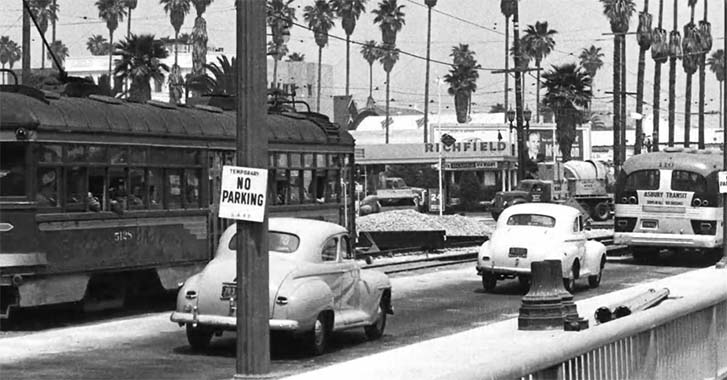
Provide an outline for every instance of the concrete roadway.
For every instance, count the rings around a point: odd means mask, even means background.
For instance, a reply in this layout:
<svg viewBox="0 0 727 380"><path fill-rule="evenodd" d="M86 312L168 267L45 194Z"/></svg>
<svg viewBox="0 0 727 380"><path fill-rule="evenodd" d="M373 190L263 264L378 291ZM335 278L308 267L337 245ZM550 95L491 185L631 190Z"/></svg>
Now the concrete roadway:
<svg viewBox="0 0 727 380"><path fill-rule="evenodd" d="M219 338L214 338L210 349L203 353L190 352L184 330L168 320L169 312L161 312L32 333L13 334L0 339L0 379L230 379L235 371L235 348L234 333L227 333ZM276 378L445 335L517 316L522 294L516 279L499 283L494 295L483 292L480 279L475 273L473 263L449 267L392 275L395 315L390 317L384 337L374 342L367 341L361 329L336 335L329 353L319 357L310 357L298 353L299 347L286 340L272 339L271 376ZM626 257L609 261L600 289L590 289L580 280L574 297L578 300L685 272L695 267L705 267L710 264L668 258L659 265L644 266L634 264ZM594 311L578 310L581 315Z"/></svg>

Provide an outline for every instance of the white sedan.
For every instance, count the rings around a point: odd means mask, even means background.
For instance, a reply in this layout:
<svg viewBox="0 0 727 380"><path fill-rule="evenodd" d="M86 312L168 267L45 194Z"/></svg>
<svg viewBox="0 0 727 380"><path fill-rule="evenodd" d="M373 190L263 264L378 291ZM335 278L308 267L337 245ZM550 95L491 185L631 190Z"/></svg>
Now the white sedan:
<svg viewBox="0 0 727 380"><path fill-rule="evenodd" d="M390 281L384 273L376 271L361 271L361 265L355 260L352 242L345 227L318 220L292 218L270 218L268 229L269 253L269 324L271 330L288 332L303 338L310 352L317 355L325 351L330 333L346 329L362 328L369 339L376 339L382 336L386 323L386 314L392 314ZM193 349L202 349L208 346L213 335L219 335L225 330L234 331L236 327L236 225L232 224L223 234L214 259L199 273L189 278L179 290L176 311L172 313L171 320L186 328L188 340Z"/></svg>
<svg viewBox="0 0 727 380"><path fill-rule="evenodd" d="M483 287L487 291L491 291L496 287L497 281L517 277L523 287L527 287L531 279L531 262L551 259L560 260L562 264L562 276L565 287L569 292L573 292L576 279L587 278L590 286L595 288L599 286L606 261L606 248L602 243L588 240L585 233L586 227L583 216L577 209L566 205L542 203L524 203L509 207L502 212L491 238L481 246L478 253L477 272L482 278Z"/></svg>

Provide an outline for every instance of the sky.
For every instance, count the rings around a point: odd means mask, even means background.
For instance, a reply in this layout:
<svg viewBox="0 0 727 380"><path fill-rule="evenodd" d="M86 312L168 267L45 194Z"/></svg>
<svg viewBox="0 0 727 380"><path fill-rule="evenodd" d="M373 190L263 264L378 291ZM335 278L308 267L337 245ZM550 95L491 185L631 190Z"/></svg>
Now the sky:
<svg viewBox="0 0 727 380"><path fill-rule="evenodd" d="M446 84L439 84L437 80L449 71L451 48L461 43L470 45L482 67L477 89L473 97L474 109L485 112L495 103L504 103L504 74L492 74L492 69L503 69L505 64L505 17L500 13L499 0L440 0L432 11L432 24L430 82L430 111L438 109L440 95L443 109L452 108L453 99L447 92ZM550 29L557 30L555 50L543 60L543 66L546 71L553 65L576 62L581 50L592 45L602 48L604 64L595 77L593 110L604 112L610 118L612 81L613 40L608 19L603 15L601 2L597 0L520 0L520 33L537 21L547 21ZM397 47L403 52L391 73L391 105L423 109L425 72L427 9L423 0L399 0L407 21L397 38ZM57 0L60 10L56 36L69 47L71 57L81 57L89 54L85 47L87 39L94 34L109 35L105 23L98 18L98 11L93 0ZM351 57L351 93L359 106L363 106L368 93L369 66L360 53L360 43L369 40L381 41L381 32L374 23L371 11L379 5L377 0L369 0L352 36ZM224 48L226 54L235 55L235 13L234 0L214 0L205 13L210 45ZM158 0L139 0L138 8L132 12L132 33L151 33L159 37L173 36L174 31ZM328 45L323 52L323 63L334 66L334 83L322 84L333 88L333 93L343 95L345 91L345 37L340 20L336 20ZM313 0L295 0L292 4L296 9L297 25L292 28L288 51L304 54L306 61L315 62L319 54L312 32L302 27L304 6L313 4ZM0 34L21 43L21 0L1 0L3 10L0 14ZM707 3L714 38L713 51L724 47L724 2L712 0ZM627 35L627 90L636 92L638 47L635 34ZM719 89L713 73L707 71L706 112L717 112L719 108ZM380 63L373 66L374 97L381 105L385 100L385 73ZM651 113L654 63L647 52L645 91L647 119ZM685 75L679 61L677 76L677 121L683 121ZM668 89L668 63L662 69L662 117L666 117ZM530 109L535 109L535 77L527 76L525 97ZM664 0L664 28L670 30L673 25L673 1ZM33 67L40 65L40 41L37 32L32 30ZM678 24L680 31L689 19L689 9L684 1L679 1ZM189 34L194 24L195 11L193 6L180 31ZM126 35L126 20L113 35L116 41ZM696 20L702 19L705 0L699 0L696 9ZM636 110L634 96L629 96L627 115ZM696 101L698 92L698 75L695 74L692 101ZM656 14L659 2L650 0L650 13ZM636 31L638 17L636 13L632 18L630 31ZM514 83L510 79L510 104L514 104ZM719 122L717 115L707 115L707 124ZM643 9L645 0L636 0L637 12ZM694 114L697 108L694 103L692 109Z"/></svg>

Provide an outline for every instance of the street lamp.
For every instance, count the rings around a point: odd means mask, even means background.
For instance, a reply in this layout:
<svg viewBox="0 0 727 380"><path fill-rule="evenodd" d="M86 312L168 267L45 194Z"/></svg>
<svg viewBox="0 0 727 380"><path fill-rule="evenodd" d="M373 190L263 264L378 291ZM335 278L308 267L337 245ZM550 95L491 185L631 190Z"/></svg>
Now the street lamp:
<svg viewBox="0 0 727 380"><path fill-rule="evenodd" d="M530 127L529 123L532 115L532 111L526 106L525 110L523 112L523 116L526 123L526 128L525 126L526 132L526 138L529 133L529 129Z"/></svg>
<svg viewBox="0 0 727 380"><path fill-rule="evenodd" d="M440 142L443 145L439 147L438 151L439 155L439 163L438 167L439 171L439 215L442 216L444 204L443 203L443 157L442 153L444 145L448 147L452 145L456 142L456 139L450 135L445 133L441 135Z"/></svg>

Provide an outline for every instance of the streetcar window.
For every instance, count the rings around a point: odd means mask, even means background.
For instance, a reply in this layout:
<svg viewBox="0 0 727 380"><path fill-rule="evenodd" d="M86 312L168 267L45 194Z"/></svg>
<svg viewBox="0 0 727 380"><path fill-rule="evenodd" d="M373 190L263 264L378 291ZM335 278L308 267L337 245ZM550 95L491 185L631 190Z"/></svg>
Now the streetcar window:
<svg viewBox="0 0 727 380"><path fill-rule="evenodd" d="M290 156L290 167L298 168L302 166L301 158L301 154L297 153L291 153Z"/></svg>
<svg viewBox="0 0 727 380"><path fill-rule="evenodd" d="M86 167L75 166L73 167L66 168L65 175L65 205L68 210L79 211L85 211L85 202L87 197L86 182Z"/></svg>
<svg viewBox="0 0 727 380"><path fill-rule="evenodd" d="M145 148L131 148L130 150L130 154L129 161L134 164L143 164L147 163L147 149Z"/></svg>
<svg viewBox="0 0 727 380"><path fill-rule="evenodd" d="M38 191L36 195L36 201L40 207L53 207L58 206L58 174L56 168L41 168L38 171L37 185L38 183Z"/></svg>
<svg viewBox="0 0 727 380"><path fill-rule="evenodd" d="M180 170L167 170L165 185L166 191L166 208L171 209L175 209L182 208L182 184L181 179L182 175Z"/></svg>
<svg viewBox="0 0 727 380"><path fill-rule="evenodd" d="M68 162L84 162L88 161L93 162L105 162L104 156L99 159L99 154L100 147L96 147L94 159L87 159L85 153L84 146L80 145L67 145L66 148L66 156L65 160ZM44 155L48 154L46 150L43 154Z"/></svg>
<svg viewBox="0 0 727 380"><path fill-rule="evenodd" d="M655 169L648 170L641 170L633 172L626 177L624 188L625 191L642 190L656 190L659 188L660 176L660 171Z"/></svg>
<svg viewBox="0 0 727 380"><path fill-rule="evenodd" d="M42 163L57 163L61 161L62 153L62 147L59 145L44 145L39 148L38 161Z"/></svg>
<svg viewBox="0 0 727 380"><path fill-rule="evenodd" d="M121 168L110 168L108 173L109 181L109 186L108 190L109 198L109 204L112 210L127 210L128 200L127 198L129 189L128 188L127 177L125 169Z"/></svg>
<svg viewBox="0 0 727 380"><path fill-rule="evenodd" d="M312 181L313 176L313 172L310 170L303 170L303 185L304 197L303 199L304 203L311 203L315 201L314 196L315 192L313 184L314 184L313 179Z"/></svg>
<svg viewBox="0 0 727 380"><path fill-rule="evenodd" d="M92 163L107 163L107 148L100 146L88 146L87 162ZM83 156L80 156L80 159L77 161L83 161ZM82 150L81 153L82 155Z"/></svg>
<svg viewBox="0 0 727 380"><path fill-rule="evenodd" d="M290 204L300 204L300 193L301 189L300 182L300 171L296 170L291 170L290 173L289 185L290 195Z"/></svg>
<svg viewBox="0 0 727 380"><path fill-rule="evenodd" d="M157 168L149 169L149 175L148 179L149 187L149 205L151 209L161 209L163 206L162 198L163 190L163 174L162 169Z"/></svg>
<svg viewBox="0 0 727 380"><path fill-rule="evenodd" d="M340 172L337 170L328 170L327 182L326 197L326 202L338 202L340 198L339 197L341 187L340 180Z"/></svg>
<svg viewBox="0 0 727 380"><path fill-rule="evenodd" d="M128 205L129 209L142 209L146 208L147 192L145 173L144 169L136 168L129 169L130 185L130 192L128 195Z"/></svg>
<svg viewBox="0 0 727 380"><path fill-rule="evenodd" d="M275 153L276 160L275 165L275 167L280 168L284 168L288 167L288 157L286 153Z"/></svg>
<svg viewBox="0 0 727 380"><path fill-rule="evenodd" d="M326 155L320 153L316 155L316 167L321 168L325 168L326 166Z"/></svg>
<svg viewBox="0 0 727 380"><path fill-rule="evenodd" d="M109 148L108 152L110 157L110 160L111 164L123 164L128 162L128 153L126 149L127 148Z"/></svg>
<svg viewBox="0 0 727 380"><path fill-rule="evenodd" d="M185 186L185 208L200 208L200 171L196 169L187 169L185 172L186 183Z"/></svg>
<svg viewBox="0 0 727 380"><path fill-rule="evenodd" d="M106 197L106 185L105 181L106 175L104 168L89 168L89 175L88 190L91 200L97 200L101 204L96 205L95 202L93 205L89 204L89 209L93 211L99 211L102 209L108 209L108 200Z"/></svg>
<svg viewBox="0 0 727 380"><path fill-rule="evenodd" d="M675 170L672 172L671 185L671 189L677 191L691 191L699 193L707 192L707 183L705 178L701 175L693 172L679 170Z"/></svg>
<svg viewBox="0 0 727 380"><path fill-rule="evenodd" d="M310 153L305 153L303 156L303 163L304 167L309 168L314 166L314 155Z"/></svg>
<svg viewBox="0 0 727 380"><path fill-rule="evenodd" d="M24 196L26 193L26 176L25 153L25 148L26 144L16 143L0 143L0 196Z"/></svg>

